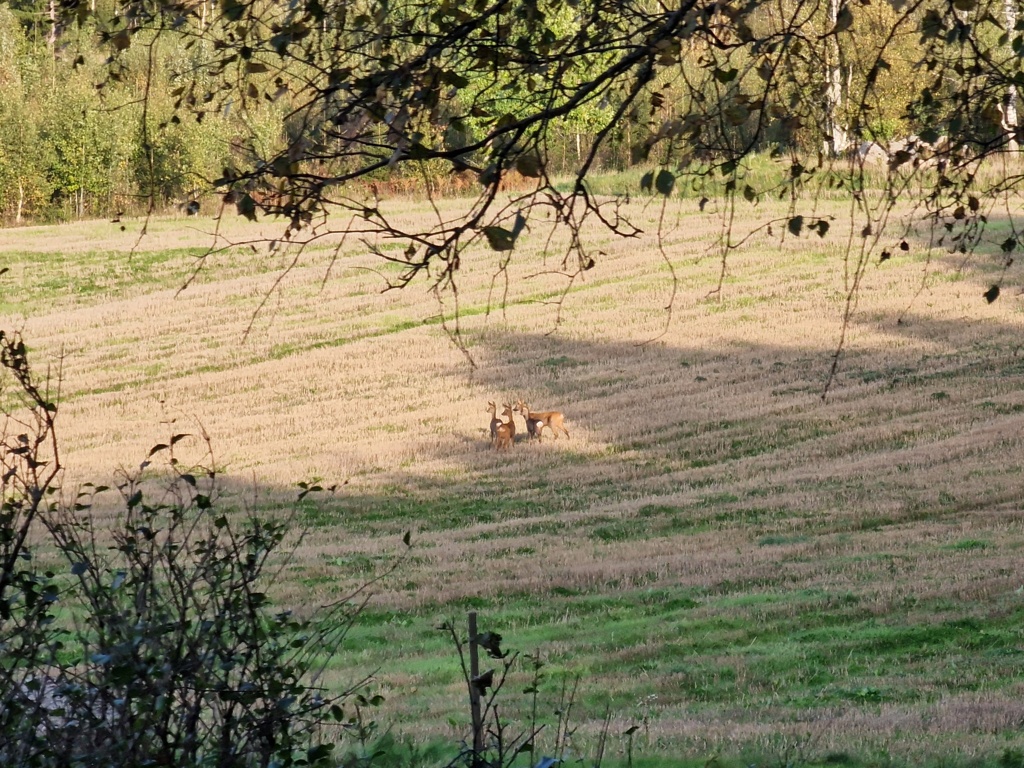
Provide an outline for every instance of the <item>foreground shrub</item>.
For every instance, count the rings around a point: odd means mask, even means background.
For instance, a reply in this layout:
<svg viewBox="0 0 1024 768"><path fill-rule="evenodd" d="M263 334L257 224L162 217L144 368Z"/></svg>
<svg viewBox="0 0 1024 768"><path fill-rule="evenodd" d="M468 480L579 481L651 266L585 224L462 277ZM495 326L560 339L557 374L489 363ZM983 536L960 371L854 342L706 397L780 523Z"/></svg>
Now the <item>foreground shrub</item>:
<svg viewBox="0 0 1024 768"><path fill-rule="evenodd" d="M0 367L5 375L4 402L9 404L0 452L3 497L0 532L0 762L4 766L277 766L334 764L335 739L347 722L344 701L366 681L333 696L317 684L325 649L336 647L359 613L361 590L304 620L272 608L263 589L286 532L286 523L265 521L251 514L236 524L219 511L218 476L213 467L182 467L174 447L188 435L178 434L154 448L136 471L124 474L116 489L86 486L71 503L59 498L61 467L55 430L57 406L31 373L22 339L0 333ZM96 495L120 493L118 520L110 530L98 530L89 515ZM44 550L55 565L44 570L36 550Z"/></svg>

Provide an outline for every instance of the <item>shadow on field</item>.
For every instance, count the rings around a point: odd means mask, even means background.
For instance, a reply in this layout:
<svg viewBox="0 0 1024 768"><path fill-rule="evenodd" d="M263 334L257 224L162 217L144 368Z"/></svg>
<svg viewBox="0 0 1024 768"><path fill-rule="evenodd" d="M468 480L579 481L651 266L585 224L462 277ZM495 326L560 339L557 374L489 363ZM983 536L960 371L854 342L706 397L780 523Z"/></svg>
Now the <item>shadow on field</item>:
<svg viewBox="0 0 1024 768"><path fill-rule="evenodd" d="M833 324L832 338L839 338L839 320L834 305L804 329L781 327L777 343L749 340L772 335L758 328L758 307L736 306L713 316L717 327L689 344L685 328L675 327L670 338L641 345L554 335L489 333L475 340L473 350L481 365L473 377L487 396L507 402L524 399L534 411L563 411L571 438L519 442L507 457L483 449L462 456L470 487L493 493L509 475L517 478L504 495L522 502L531 517L555 515L567 520L599 510L626 519L661 503L697 516L709 504L725 515L756 507L786 508L788 517L823 515L846 521L835 525L855 528L867 519L897 524L929 509L939 516L1014 499L1012 486L1024 456L1021 440L1024 374L1019 326L993 315L981 296L988 273L909 298L905 310L869 306L853 315L837 378L826 399L821 398L832 361L831 349L810 345L822 342L821 324ZM730 333L735 324L745 324L759 333ZM959 304L944 306L952 290Z"/></svg>
<svg viewBox="0 0 1024 768"><path fill-rule="evenodd" d="M821 394L832 360L828 344L838 333L837 308L797 302L800 324L770 314L772 296L714 304L704 325L690 330L681 319L666 338L643 345L590 338L495 331L472 335L472 351L479 365L458 401L432 390L369 436L359 423L330 446L339 453L358 438L383 457L365 476L326 477L301 500L299 487L265 487L222 476L227 505L288 521L295 531L271 591L276 603L301 610L338 599L389 568L402 551L402 535L411 530L414 549L400 570L381 584L343 662L377 669L383 685L397 692L390 717L443 734L458 689L435 660L452 654L429 638L439 618L477 608L521 649L548 648L558 669L586 668L591 698L579 707L591 725L610 710L628 720L639 702L658 702L652 728L697 750L735 748L778 733L845 750L869 737L900 743L906 734L985 746L1019 726L1019 554L1024 538L1020 500L1024 447L1024 369L1018 324L986 312L977 282L963 280L964 303L946 308L951 295L922 292L906 313L869 303L854 316L837 381L826 400ZM507 453L490 448L485 404L521 399L537 410L562 410L571 437L529 442L518 414L519 439ZM466 377L453 363L447 381Z"/></svg>
<svg viewBox="0 0 1024 768"><path fill-rule="evenodd" d="M1018 293L1009 284L991 307L982 297L1002 268L984 257L958 273L959 259L942 254L922 284L923 262L870 264L834 386L822 400L843 313L843 268L832 242L811 236L784 259L738 251L719 301L707 299L719 267L696 240L684 240L675 256L682 283L668 334L640 346L663 328L668 276L614 252L566 298L566 323L550 336L548 289L529 281L507 313L480 314L488 291L479 273L466 299L465 337L478 367L472 373L432 319L438 308L413 301L374 303L375 288L353 281L353 294L294 290L301 312L283 314L259 344L238 344L253 298L214 284L160 308L165 321L142 334L144 309L58 319L48 344L104 330L66 412L95 421L77 434L91 467L107 460L106 443L142 449L114 459L138 466L151 446L134 439L160 419L165 398L204 406L216 454L226 456L216 511L236 522L250 509L290 530L268 590L275 604L302 612L341 598L389 569L402 555L407 530L415 545L400 569L375 586L366 615L331 665L374 673L389 694L383 724L450 738L452 716L465 708L455 655L436 638L438 621L474 608L518 650L545 652L553 685L584 669L583 730L598 734L609 711L618 733L642 721L646 747L676 754L731 754L775 739L860 755L872 738L883 754L915 737L938 754L989 754L1020 737L1021 555L1024 544L1024 363ZM537 410L562 410L571 436L530 442L520 415L514 448L499 453L489 444L486 403L521 399ZM89 512L101 527L116 513L112 499ZM218 275L248 286L246 260ZM235 323L220 327L219 293L230 299ZM154 262L147 284L154 289L171 279ZM323 488L304 495L300 480ZM96 274L110 260L96 252ZM198 344L203 333L224 346Z"/></svg>

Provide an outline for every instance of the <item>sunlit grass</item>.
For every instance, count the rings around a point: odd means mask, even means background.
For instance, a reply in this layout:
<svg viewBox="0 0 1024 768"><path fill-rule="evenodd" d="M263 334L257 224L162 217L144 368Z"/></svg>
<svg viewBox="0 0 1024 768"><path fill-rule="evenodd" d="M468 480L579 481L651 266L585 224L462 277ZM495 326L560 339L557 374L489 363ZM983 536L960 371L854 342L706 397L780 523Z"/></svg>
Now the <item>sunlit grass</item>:
<svg viewBox="0 0 1024 768"><path fill-rule="evenodd" d="M730 254L720 292L719 220L688 200L672 204L662 242L679 282L670 317L671 278L655 237L659 201L642 199L627 210L648 233L635 241L590 234L602 251L595 267L569 288L559 267L566 240L536 221L517 245L506 294L494 252L466 253L459 275L460 332L475 368L443 332L453 313L420 284L383 293L382 265L354 238L334 260L336 241L313 244L276 287L291 256L253 241L281 234L275 222L224 221L223 235L238 245L212 254L192 285L178 293L214 237L211 221L156 220L138 245L139 221L0 231L5 327L22 326L39 365L61 366L61 435L69 482L109 482L118 467L135 465L172 431L210 434L230 503L295 521L297 549L271 588L278 602L304 612L337 598L394 560L408 529L416 542L410 558L379 590L328 674L333 685L373 670L388 699L379 715L397 732L424 741L462 738L466 714L455 659L435 625L474 609L514 647L546 657L545 718L561 681L582 674L577 712L580 745L593 745L609 705L616 760L624 760L624 730L636 724L636 759L722 754L728 760L802 759L995 760L1017 737L1024 717L1021 468L1024 464L1024 363L1019 353L1024 303L1010 289L992 306L980 297L1001 267L980 257L966 264L934 252L927 275L919 248L867 269L834 389L821 397L839 333L848 284L842 199L818 207L837 218L827 239L759 236ZM495 453L488 444L486 402L522 399L536 409L564 410L572 436ZM743 231L787 210L765 202L745 211L735 227ZM315 478L335 490L296 501L294 483ZM410 221L431 216L430 206L404 201L397 210Z"/></svg>

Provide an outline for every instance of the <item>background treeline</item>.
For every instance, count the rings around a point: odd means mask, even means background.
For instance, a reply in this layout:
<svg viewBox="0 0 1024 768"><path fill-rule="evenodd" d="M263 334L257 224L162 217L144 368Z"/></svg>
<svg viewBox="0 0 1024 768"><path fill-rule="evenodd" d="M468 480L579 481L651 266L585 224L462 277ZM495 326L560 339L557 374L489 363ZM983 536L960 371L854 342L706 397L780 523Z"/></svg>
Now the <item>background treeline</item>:
<svg viewBox="0 0 1024 768"><path fill-rule="evenodd" d="M193 33L166 35L153 46L150 32L125 39L112 66L109 42L125 24L112 0L95 0L77 23L69 23L50 2L15 0L0 5L0 224L56 221L171 208L208 193L227 167L256 165L288 144L289 93L276 98L221 99L213 77L203 93L205 66L215 54L207 25L218 24L218 9L211 3L208 12L198 13ZM605 136L593 170L620 170L637 161L637 144L653 125L681 117L715 113L706 102L725 104L722 143L741 143L756 134L757 150L780 148L816 151L823 143L821 114L778 121L777 129L757 130L758 113L732 102L759 73L747 70L732 82L710 82L703 104L655 79L611 136ZM912 49L918 42L910 37L887 41L890 63L883 73L873 72L870 121L850 128L852 140L893 138L921 128L907 119L905 97L915 80ZM607 100L587 105L553 122L555 129L547 134L547 171L554 174L573 172L590 148L595 134L614 112L616 105ZM808 50L805 59L791 58L792 94L785 85L773 94L781 111L797 103L821 106L827 84L820 57ZM473 180L453 176L449 165L438 163L435 174L427 163L414 174L384 170L368 180L406 190L429 184L442 193L457 192ZM871 46L846 45L837 64L846 98L862 92L871 60L860 61ZM887 3L858 9L858 39L886 38L896 14ZM176 114L185 86L211 104L208 112L194 107ZM683 70L691 65L696 79L706 52L696 46L682 53ZM452 101L473 99L476 89L471 81L453 89ZM755 19L770 29L779 23L767 4ZM471 140L467 135L444 136L454 147ZM462 132L473 132L472 118L459 124ZM842 122L842 103L831 106ZM829 21L818 12L823 31Z"/></svg>
<svg viewBox="0 0 1024 768"><path fill-rule="evenodd" d="M213 113L201 122L172 122L171 71L189 65L185 51L171 46L156 49L159 59L153 62L149 103L145 110L141 98L149 65L146 49L133 50L121 75L100 88L96 86L107 79L94 21L54 33L44 11L23 3L0 4L0 220L7 223L101 216L147 206L151 193L158 206L178 203L209 185L205 182L221 168L230 151L231 131L239 122Z"/></svg>
<svg viewBox="0 0 1024 768"><path fill-rule="evenodd" d="M99 46L105 19L113 18L113 3L105 10L99 0L94 13L80 25L55 30L46 5L20 1L0 4L0 223L5 225L96 217L146 210L151 202L157 210L177 207L210 191L212 181L222 175L224 168L278 151L283 142L282 119L289 107L287 99L216 106L199 118L175 116L176 89L184 82L201 81L204 61L210 57L210 42L198 38L170 37L154 47L132 44L112 76L107 53ZM567 119L563 146L556 147L552 161L568 169L590 143L586 114ZM621 143L614 147L619 156L603 158L605 165L624 166L629 153ZM441 191L458 191L465 179L436 178ZM399 190L424 183L422 177L390 180ZM387 181L390 174L382 173L378 181Z"/></svg>

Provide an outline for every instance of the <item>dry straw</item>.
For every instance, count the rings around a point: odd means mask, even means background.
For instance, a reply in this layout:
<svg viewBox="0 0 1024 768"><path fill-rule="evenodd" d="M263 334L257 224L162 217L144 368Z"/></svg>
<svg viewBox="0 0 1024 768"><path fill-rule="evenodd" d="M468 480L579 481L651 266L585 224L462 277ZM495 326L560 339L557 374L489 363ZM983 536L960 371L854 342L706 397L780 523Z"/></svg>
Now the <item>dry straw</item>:
<svg viewBox="0 0 1024 768"><path fill-rule="evenodd" d="M1020 467L1024 465L1020 298L1009 289L991 306L980 298L999 268L982 257L965 265L941 251L927 256L922 243L865 273L836 384L826 402L820 396L839 336L848 287L842 203L818 212L837 216L828 238L759 235L729 256L720 293L708 296L720 278L719 220L681 202L661 242L679 281L666 328L671 276L653 235L620 241L595 230L588 245L600 253L596 267L568 287L560 262L564 239L536 221L518 244L508 273L498 272L499 257L482 246L464 256L459 277L460 330L475 370L441 328L439 314L452 329L452 298L439 305L425 283L381 293L392 270L356 240L315 242L281 279L294 254L242 246L212 255L189 289L177 293L211 235L175 220L158 221L133 256L137 222L123 232L99 223L4 231L0 243L13 294L47 296L26 306L12 301L3 325L23 325L38 364L61 359L63 398L60 424L70 482L109 479L118 465L135 463L171 431L208 431L230 487L241 500L286 504L295 482L316 477L337 488L292 562L304 579L277 584L279 599L298 606L331 598L337 557L381 557L409 525L417 528L418 554L401 577L409 586L382 592L376 602L403 610L475 596L499 601L508 585L543 602L554 590L616 593L638 588L708 589L726 583L772 584L771 590L849 592L883 620L895 611L922 622L907 606L939 596L952 600L954 614L998 604L1020 586ZM761 710L757 724L742 710L691 717L684 701L664 706L649 734L726 747L778 738L814 738L833 746L905 732L922 751L946 727L965 749L984 749L1003 720L1020 722L1019 700L1005 691L991 697L937 694L919 707L815 713L821 724L787 725ZM521 399L537 410L562 410L572 437L492 450L486 404ZM409 498L426 511L455 497L494 498L494 510L481 517L373 517L368 510ZM276 224L227 224L234 241L275 237ZM737 233L783 211L762 204L736 223ZM628 212L651 233L659 212L634 203ZM429 206L405 203L409 220L433 215ZM627 692L635 682L626 674L600 683ZM429 707L458 706L455 687ZM428 730L444 719L437 711L419 718ZM964 540L987 542L983 548L957 548Z"/></svg>

